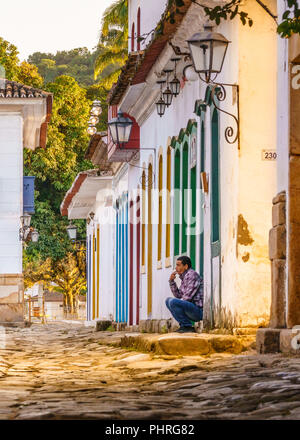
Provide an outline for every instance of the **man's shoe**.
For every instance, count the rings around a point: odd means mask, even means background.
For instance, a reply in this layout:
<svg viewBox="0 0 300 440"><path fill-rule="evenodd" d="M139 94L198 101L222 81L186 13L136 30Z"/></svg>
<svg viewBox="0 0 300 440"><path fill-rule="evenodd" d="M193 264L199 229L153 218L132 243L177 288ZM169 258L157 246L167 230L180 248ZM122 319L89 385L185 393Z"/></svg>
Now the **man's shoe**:
<svg viewBox="0 0 300 440"><path fill-rule="evenodd" d="M195 327L180 327L180 328L175 331L175 332L180 333L196 333L195 329L193 328Z"/></svg>

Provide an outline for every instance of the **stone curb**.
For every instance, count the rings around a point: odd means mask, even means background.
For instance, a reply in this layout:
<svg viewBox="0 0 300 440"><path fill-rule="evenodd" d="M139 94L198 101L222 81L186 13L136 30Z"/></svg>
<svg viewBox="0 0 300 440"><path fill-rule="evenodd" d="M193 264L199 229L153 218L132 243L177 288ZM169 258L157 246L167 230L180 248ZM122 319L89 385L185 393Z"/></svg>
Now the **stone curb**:
<svg viewBox="0 0 300 440"><path fill-rule="evenodd" d="M180 335L175 333L164 335L153 335L127 334L122 337L120 341L119 346L123 348L131 348L138 351L149 352L164 355L205 355L215 353L224 353L239 354L244 351L254 348L255 344L255 336L212 335L210 334L198 334Z"/></svg>

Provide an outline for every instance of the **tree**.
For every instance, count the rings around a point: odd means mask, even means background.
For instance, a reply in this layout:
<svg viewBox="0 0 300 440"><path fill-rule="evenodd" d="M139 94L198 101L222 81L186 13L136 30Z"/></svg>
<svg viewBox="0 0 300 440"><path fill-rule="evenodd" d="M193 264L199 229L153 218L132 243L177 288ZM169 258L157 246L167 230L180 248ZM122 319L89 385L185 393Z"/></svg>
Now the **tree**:
<svg viewBox="0 0 300 440"><path fill-rule="evenodd" d="M78 83L81 87L88 87L95 84L94 75L94 65L96 59L104 49L98 48L91 52L83 46L82 48L78 48L67 51L58 51L54 54L36 52L29 56L28 62L37 66L40 74L46 83L55 81L58 76L65 75L75 78ZM115 70L114 64L106 68L103 75L107 75ZM101 80L101 74L98 79Z"/></svg>
<svg viewBox="0 0 300 440"><path fill-rule="evenodd" d="M43 283L44 287L50 290L62 293L64 296L65 311L71 313L73 315L78 313L78 296L85 293L86 289L85 264L85 250L83 246L79 250L72 252L68 252L62 260L55 261L48 257L45 261L33 261L25 260L24 269L24 285L26 289L39 282Z"/></svg>
<svg viewBox="0 0 300 440"><path fill-rule="evenodd" d="M28 85L28 84L36 88L42 88L43 86L43 79L40 75L36 66L32 65L25 61L20 64L17 79L20 83Z"/></svg>
<svg viewBox="0 0 300 440"><path fill-rule="evenodd" d="M86 131L91 103L86 97L86 91L80 87L73 78L66 76L60 76L52 83L46 84L46 90L54 94L53 110L51 122L48 128L48 139L46 149L37 149L36 151L24 150L24 170L26 175L36 175L36 192L35 197L36 213L32 219L32 225L39 230L40 234L39 242L35 244L30 243L26 251L27 258L31 260L44 261L49 258L56 262L64 258L72 249L66 233L67 219L62 217L60 213L60 205L66 193L78 173L83 170L93 168L92 163L84 158L89 138ZM85 226L84 221L77 220L76 224L82 239L85 239Z"/></svg>
<svg viewBox="0 0 300 440"><path fill-rule="evenodd" d="M18 52L17 47L0 37L0 77L5 78L9 80L20 82L33 87L40 88L43 86L43 78L39 75L38 70L35 66L27 62L20 63L18 56Z"/></svg>
<svg viewBox="0 0 300 440"><path fill-rule="evenodd" d="M101 73L102 77L102 84L109 89L117 79L120 73L120 69L125 63L128 56L128 0L116 0L110 7L106 9L102 18L101 28L98 48L100 51L95 63L95 70L94 74L96 79ZM113 64L114 70L105 74L106 69Z"/></svg>
<svg viewBox="0 0 300 440"><path fill-rule="evenodd" d="M0 37L0 64L2 68L1 77L5 77L6 79L13 80L17 81L18 77L19 67L19 63L18 52L17 47Z"/></svg>

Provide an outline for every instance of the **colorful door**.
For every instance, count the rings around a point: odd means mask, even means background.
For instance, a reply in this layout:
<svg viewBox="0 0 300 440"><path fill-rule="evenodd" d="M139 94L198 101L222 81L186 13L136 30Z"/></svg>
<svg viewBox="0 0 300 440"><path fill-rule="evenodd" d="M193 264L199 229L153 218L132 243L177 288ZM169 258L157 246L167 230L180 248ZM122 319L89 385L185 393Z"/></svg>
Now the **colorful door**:
<svg viewBox="0 0 300 440"><path fill-rule="evenodd" d="M152 277L153 273L152 262L152 208L152 189L153 181L152 164L149 164L148 171L148 224L147 226L148 230L147 261L147 313L149 317L152 313Z"/></svg>
<svg viewBox="0 0 300 440"><path fill-rule="evenodd" d="M203 189L200 193L200 245L199 272L202 277L204 276L204 207L205 197L204 199L204 194ZM201 133L200 156L200 173L201 173L205 171L205 134L204 121L202 121L201 124Z"/></svg>
<svg viewBox="0 0 300 440"><path fill-rule="evenodd" d="M220 176L219 153L219 116L217 110L214 110L213 113L211 127L212 138L211 149L211 188L210 192L211 198L211 320L214 324L214 313L221 305L221 248L220 225Z"/></svg>
<svg viewBox="0 0 300 440"><path fill-rule="evenodd" d="M141 232L140 223L140 196L135 201L131 200L129 206L129 232L130 230L129 239L129 325L139 325L140 292L140 236Z"/></svg>
<svg viewBox="0 0 300 440"><path fill-rule="evenodd" d="M194 125L190 137L190 219L189 224L190 228L189 241L189 255L191 259L192 263L192 268L196 270L196 241L197 225L196 220L197 212L197 127L198 126Z"/></svg>
<svg viewBox="0 0 300 440"><path fill-rule="evenodd" d="M116 321L126 323L128 322L128 274L128 194L124 192L123 196L118 199L116 207Z"/></svg>
<svg viewBox="0 0 300 440"><path fill-rule="evenodd" d="M139 323L140 301L140 255L141 235L140 206L140 198L138 195L136 205L136 259L136 311L136 325L140 324Z"/></svg>

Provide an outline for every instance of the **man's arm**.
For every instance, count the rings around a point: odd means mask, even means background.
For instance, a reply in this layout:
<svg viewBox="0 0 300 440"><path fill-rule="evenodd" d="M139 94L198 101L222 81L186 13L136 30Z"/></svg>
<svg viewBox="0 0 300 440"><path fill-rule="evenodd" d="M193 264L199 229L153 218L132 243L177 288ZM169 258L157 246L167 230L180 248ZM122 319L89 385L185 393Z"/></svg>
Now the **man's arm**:
<svg viewBox="0 0 300 440"><path fill-rule="evenodd" d="M170 276L169 282L170 288L174 296L174 297L179 298L183 297L182 296L181 292L179 290L175 281L176 272L172 272L174 273Z"/></svg>

